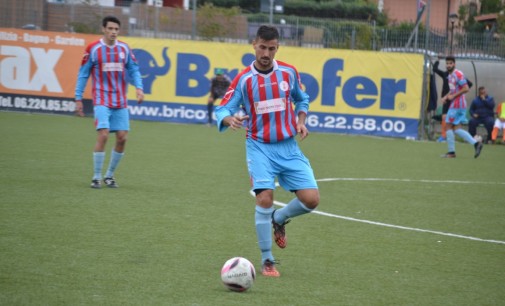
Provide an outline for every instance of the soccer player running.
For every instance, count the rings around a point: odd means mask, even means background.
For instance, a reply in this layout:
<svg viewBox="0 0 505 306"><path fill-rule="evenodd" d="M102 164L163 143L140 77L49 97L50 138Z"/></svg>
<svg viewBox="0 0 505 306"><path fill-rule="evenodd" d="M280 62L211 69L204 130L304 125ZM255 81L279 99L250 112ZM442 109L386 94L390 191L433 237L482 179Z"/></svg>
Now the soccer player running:
<svg viewBox="0 0 505 306"><path fill-rule="evenodd" d="M319 190L310 163L300 149L294 137L298 134L303 141L309 134L305 124L309 103L309 97L301 88L300 77L295 67L274 59L279 47L279 32L275 27L263 25L258 29L253 45L256 60L235 78L216 111L218 129L222 132L228 128L236 130L246 124L246 158L251 184L256 196L255 223L257 237L262 259L262 274L266 276L279 277L275 259L272 253L272 223L276 245L284 249L287 244L285 226L291 218L309 213L319 204ZM281 209L273 210L273 192L275 188L275 177L277 177L281 187L295 193L296 197ZM246 115L236 114L241 108Z"/></svg>
<svg viewBox="0 0 505 306"><path fill-rule="evenodd" d="M441 156L447 158L456 158L455 141L455 134L474 146L475 152L474 157L477 158L480 154L483 147L482 143L475 140L466 130L462 129L462 123L467 122L466 114L467 102L466 104L465 93L469 91L467 81L462 71L456 69L455 63L455 59L453 56L446 57L446 67L448 74L449 93L442 99L444 103L451 103L446 118L446 131L448 148L448 152Z"/></svg>
<svg viewBox="0 0 505 306"><path fill-rule="evenodd" d="M115 16L106 16L102 21L103 38L88 45L84 54L79 72L75 91L76 109L77 114L81 114L83 109L82 98L84 89L91 73L92 79L92 96L94 108L95 127L97 132L97 136L93 154L94 172L91 184L91 188L101 188L102 170L105 158L105 148L110 132L116 132L116 142L111 155L110 162L103 180L106 186L113 188L119 187L114 177L114 173L124 154L126 140L129 129L129 114L127 106L127 87L126 72L135 85L137 102L142 103L144 97L142 81L137 62L131 50L127 44L118 40L120 22Z"/></svg>

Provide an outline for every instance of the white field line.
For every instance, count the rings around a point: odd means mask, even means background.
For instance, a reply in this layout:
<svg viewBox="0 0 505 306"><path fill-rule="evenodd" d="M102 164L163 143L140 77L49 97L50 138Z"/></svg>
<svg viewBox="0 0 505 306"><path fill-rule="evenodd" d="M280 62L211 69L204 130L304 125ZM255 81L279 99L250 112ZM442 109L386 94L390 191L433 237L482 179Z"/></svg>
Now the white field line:
<svg viewBox="0 0 505 306"><path fill-rule="evenodd" d="M315 210L312 213L324 216L351 221L392 228L411 231L427 233L463 239L490 243L501 244L505 245L505 241L486 239L475 237L438 231L402 226L362 219L333 214ZM458 181L446 181L424 180L394 179L368 178L327 178L325 179L318 179L319 182L332 181L382 181L393 181L412 182L435 183L448 183L473 184L478 183L493 184L493 182L480 182ZM288 204L274 200L274 204L283 207ZM254 198L255 194L251 189L250 193ZM505 184L501 182L494 182L494 184Z"/></svg>
<svg viewBox="0 0 505 306"><path fill-rule="evenodd" d="M473 181L467 181L445 180L426 180L422 179L418 180L408 179L381 178L325 178L323 179L318 179L317 182L340 181L381 181L404 182L408 182L431 183L437 183L460 184L476 184L497 185L505 185L505 182L495 182Z"/></svg>

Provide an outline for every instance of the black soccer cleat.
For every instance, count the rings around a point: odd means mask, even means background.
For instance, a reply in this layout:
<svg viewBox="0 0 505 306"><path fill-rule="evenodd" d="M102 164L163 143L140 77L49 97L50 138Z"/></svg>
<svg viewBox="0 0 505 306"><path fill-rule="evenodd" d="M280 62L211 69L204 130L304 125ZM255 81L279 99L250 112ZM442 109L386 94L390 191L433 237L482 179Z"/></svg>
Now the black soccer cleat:
<svg viewBox="0 0 505 306"><path fill-rule="evenodd" d="M101 185L100 180L97 180L93 179L91 183L90 187L96 189L100 189L101 187Z"/></svg>
<svg viewBox="0 0 505 306"><path fill-rule="evenodd" d="M274 239L276 244L281 248L285 248L287 245L287 236L285 232L285 225L290 222L290 219L287 219L284 223L280 224L276 223L274 218L275 210L272 214L272 223L274 231Z"/></svg>
<svg viewBox="0 0 505 306"><path fill-rule="evenodd" d="M479 156L481 153L483 146L482 142L478 142L474 145L475 147L475 153L474 158L480 157Z"/></svg>
<svg viewBox="0 0 505 306"><path fill-rule="evenodd" d="M456 156L455 152L449 152L440 156L443 158L456 158Z"/></svg>
<svg viewBox="0 0 505 306"><path fill-rule="evenodd" d="M117 188L119 187L116 182L114 178L112 177L106 177L105 179L104 177L104 182L107 187L112 188Z"/></svg>

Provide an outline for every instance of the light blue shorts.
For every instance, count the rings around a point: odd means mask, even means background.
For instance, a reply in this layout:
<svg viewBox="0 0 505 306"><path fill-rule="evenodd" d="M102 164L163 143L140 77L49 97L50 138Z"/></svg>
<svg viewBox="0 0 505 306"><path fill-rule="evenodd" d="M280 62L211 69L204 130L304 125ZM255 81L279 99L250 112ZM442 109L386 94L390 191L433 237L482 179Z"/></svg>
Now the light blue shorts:
<svg viewBox="0 0 505 306"><path fill-rule="evenodd" d="M280 186L286 190L291 191L306 189L317 189L318 187L309 161L300 150L295 139L291 138L277 143L261 143L248 138L246 141L246 154L248 169L253 190L260 189L275 189L275 178L277 177Z"/></svg>
<svg viewBox="0 0 505 306"><path fill-rule="evenodd" d="M462 109L450 108L447 113L446 118L446 123L449 123L453 125L467 124L468 120L466 116L467 112L466 109Z"/></svg>
<svg viewBox="0 0 505 306"><path fill-rule="evenodd" d="M94 110L95 126L96 130L103 129L108 129L112 132L119 131L129 131L129 113L128 108L110 108L100 105L96 105L98 106L94 106Z"/></svg>

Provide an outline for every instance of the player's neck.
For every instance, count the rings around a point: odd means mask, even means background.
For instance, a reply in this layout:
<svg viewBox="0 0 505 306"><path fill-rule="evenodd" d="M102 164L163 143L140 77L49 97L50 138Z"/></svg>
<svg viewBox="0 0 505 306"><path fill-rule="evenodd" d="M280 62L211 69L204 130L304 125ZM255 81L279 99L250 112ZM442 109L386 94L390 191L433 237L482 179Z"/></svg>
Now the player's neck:
<svg viewBox="0 0 505 306"><path fill-rule="evenodd" d="M256 63L254 66L257 72L261 74L268 74L273 71L273 65L270 67L262 67L260 68L256 66Z"/></svg>
<svg viewBox="0 0 505 306"><path fill-rule="evenodd" d="M109 40L105 38L102 39L102 40L104 44L110 47L111 47L115 46L116 42L116 40Z"/></svg>

